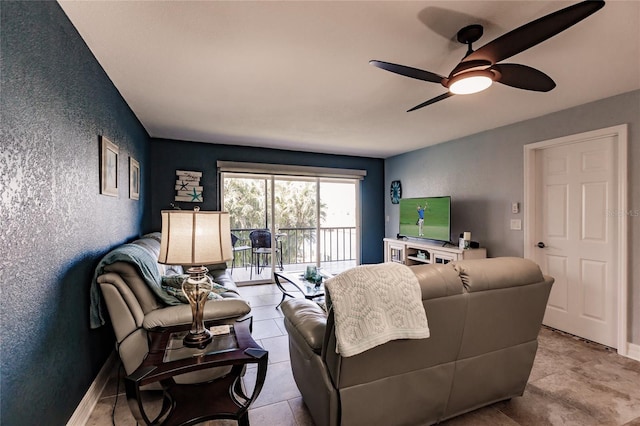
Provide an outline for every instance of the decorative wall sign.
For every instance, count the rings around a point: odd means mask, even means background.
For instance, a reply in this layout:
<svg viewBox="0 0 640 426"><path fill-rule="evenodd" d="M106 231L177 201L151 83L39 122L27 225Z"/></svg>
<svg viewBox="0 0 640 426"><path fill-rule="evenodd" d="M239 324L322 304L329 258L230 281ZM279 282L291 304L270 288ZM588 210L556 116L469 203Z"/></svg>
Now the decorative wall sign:
<svg viewBox="0 0 640 426"><path fill-rule="evenodd" d="M140 195L140 166L138 161L131 157L129 157L129 198L131 199L138 200Z"/></svg>
<svg viewBox="0 0 640 426"><path fill-rule="evenodd" d="M399 180L391 181L390 194L392 204L399 204L400 199L402 198L402 194L401 183Z"/></svg>
<svg viewBox="0 0 640 426"><path fill-rule="evenodd" d="M176 170L177 181L175 187L176 192L175 201L188 202L203 202L203 188L200 184L200 180L202 176L202 172Z"/></svg>
<svg viewBox="0 0 640 426"><path fill-rule="evenodd" d="M118 162L119 148L105 137L101 135L100 140L101 147L100 172L101 194L118 197Z"/></svg>

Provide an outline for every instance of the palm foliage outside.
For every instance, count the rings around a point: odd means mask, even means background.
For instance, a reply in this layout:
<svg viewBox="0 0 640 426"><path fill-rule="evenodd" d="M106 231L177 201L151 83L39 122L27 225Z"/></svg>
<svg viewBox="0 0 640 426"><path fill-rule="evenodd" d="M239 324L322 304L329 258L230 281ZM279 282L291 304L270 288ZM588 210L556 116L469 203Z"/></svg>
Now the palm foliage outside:
<svg viewBox="0 0 640 426"><path fill-rule="evenodd" d="M292 263L311 262L315 251L316 231L316 182L307 180L287 180L275 179L275 215L276 233L281 231L286 233L282 238L287 239L282 243L283 258ZM252 178L234 177L224 179L224 210L230 213L231 227L243 243L248 245L248 233L254 229L270 229L272 224L269 215L271 199L270 186L270 178ZM322 222L326 216L326 204L320 203L320 218Z"/></svg>

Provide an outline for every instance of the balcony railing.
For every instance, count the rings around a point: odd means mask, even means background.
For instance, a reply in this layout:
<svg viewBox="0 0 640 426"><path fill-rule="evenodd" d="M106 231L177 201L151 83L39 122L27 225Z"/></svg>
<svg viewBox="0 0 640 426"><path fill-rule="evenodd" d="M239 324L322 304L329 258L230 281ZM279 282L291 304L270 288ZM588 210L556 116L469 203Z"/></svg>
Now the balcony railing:
<svg viewBox="0 0 640 426"><path fill-rule="evenodd" d="M281 252L282 263L286 265L315 263L317 250L316 239L316 228L310 227L303 228L280 228L276 234L276 243ZM320 262L352 261L356 259L356 227L325 227L319 229L320 247ZM249 234L253 229L236 229L231 230L239 239L235 246L245 245L250 246ZM240 264L243 254L236 253L235 263Z"/></svg>

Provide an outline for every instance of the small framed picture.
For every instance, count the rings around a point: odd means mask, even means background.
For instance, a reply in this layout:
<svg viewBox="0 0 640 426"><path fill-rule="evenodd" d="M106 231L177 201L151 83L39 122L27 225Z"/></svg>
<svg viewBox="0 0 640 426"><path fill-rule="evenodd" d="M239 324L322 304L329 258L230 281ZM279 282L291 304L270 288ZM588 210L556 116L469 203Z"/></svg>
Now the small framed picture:
<svg viewBox="0 0 640 426"><path fill-rule="evenodd" d="M140 192L140 166L138 161L131 157L129 157L129 199L139 200Z"/></svg>
<svg viewBox="0 0 640 426"><path fill-rule="evenodd" d="M119 148L105 137L102 135L100 139L101 143L100 179L101 185L101 194L116 197L118 196L118 162Z"/></svg>

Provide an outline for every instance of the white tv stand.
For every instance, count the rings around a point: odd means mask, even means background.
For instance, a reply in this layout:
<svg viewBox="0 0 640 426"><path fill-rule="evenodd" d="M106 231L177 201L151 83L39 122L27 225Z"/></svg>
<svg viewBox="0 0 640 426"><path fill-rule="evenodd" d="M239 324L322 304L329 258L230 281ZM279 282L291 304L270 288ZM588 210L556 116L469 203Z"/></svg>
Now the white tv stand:
<svg viewBox="0 0 640 426"><path fill-rule="evenodd" d="M468 249L464 250L456 247L444 247L436 243L419 241L407 239L384 238L384 258L385 262L391 261L405 264L409 266L413 265L434 263L445 264L451 261L471 259L479 259L486 258L486 248Z"/></svg>

